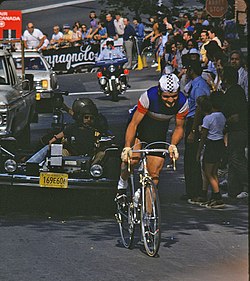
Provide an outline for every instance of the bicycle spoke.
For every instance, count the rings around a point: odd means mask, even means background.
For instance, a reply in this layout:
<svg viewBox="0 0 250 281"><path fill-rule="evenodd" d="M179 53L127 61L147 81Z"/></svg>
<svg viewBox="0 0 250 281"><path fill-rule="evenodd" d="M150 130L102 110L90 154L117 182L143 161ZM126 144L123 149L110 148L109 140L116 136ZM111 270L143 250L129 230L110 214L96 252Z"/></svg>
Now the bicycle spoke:
<svg viewBox="0 0 250 281"><path fill-rule="evenodd" d="M147 184L145 188L144 199L143 197L144 203L142 204L141 223L141 227L144 245L146 251L149 256L155 256L158 252L160 244L161 231L160 230L160 206L159 201L158 192L153 182L150 180ZM151 205L149 207L149 201Z"/></svg>
<svg viewBox="0 0 250 281"><path fill-rule="evenodd" d="M131 186L129 183L129 185L125 199L123 202L117 202L117 212L116 217L119 227L122 243L126 248L131 248L133 242L135 226L133 218L133 211L131 202L132 198L131 194L132 194L131 190Z"/></svg>

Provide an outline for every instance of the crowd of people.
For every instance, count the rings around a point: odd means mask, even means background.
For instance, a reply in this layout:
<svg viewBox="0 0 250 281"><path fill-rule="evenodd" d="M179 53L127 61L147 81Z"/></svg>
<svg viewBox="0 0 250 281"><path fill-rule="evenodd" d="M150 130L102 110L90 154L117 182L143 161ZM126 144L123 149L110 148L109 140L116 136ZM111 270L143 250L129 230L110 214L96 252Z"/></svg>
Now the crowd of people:
<svg viewBox="0 0 250 281"><path fill-rule="evenodd" d="M132 143L132 139L145 134L140 130L138 134L136 130L142 120L155 119L155 114L166 115L176 115L177 124L182 123L183 112L179 112L176 108L180 96L186 97L189 109L182 105L185 112L185 135L181 133L177 140L173 138L172 148L176 149L176 146L184 135L185 144L184 169L186 188L186 193L184 197L189 203L203 205L209 208L217 208L224 207L223 199L219 187L218 172L223 158L224 168L228 168L228 192L224 196L243 198L248 197L248 184L247 161L245 150L247 146L247 112L248 90L248 71L239 43L242 33L232 16L228 15L219 22L214 20L203 11L194 10L193 14L182 13L174 20L168 15L153 16L149 17L150 27L149 32L145 32L145 26L139 18L134 18L131 23L128 17L122 17L121 13L112 14L108 13L104 21L99 20L95 12L91 11L89 15L90 20L89 24L82 24L78 21L74 23L72 30L69 24L63 24L63 33L58 25L53 26L53 33L50 39L31 23L28 24L23 36L26 48L34 48L41 50L48 48L75 46L87 43L100 43L109 38L115 41L122 37L125 52L128 60L125 67L131 70L133 62L133 50L136 44L137 55L143 55L143 49L147 46L151 46L154 51L155 60L151 67L157 67L164 79L159 81L159 88L150 89L142 95L138 103L137 110L128 128L125 154ZM149 105L157 100L158 93L161 97L159 103L165 105L162 113L156 112ZM125 176L121 174L118 189L122 190L127 185ZM153 172L157 178L163 162L152 159L153 167L159 162L158 170ZM207 198L209 184L212 188L211 199ZM174 92L169 85L173 83L177 83ZM126 163L126 158L123 152L123 159ZM129 131L133 128L133 134ZM176 131L180 133L180 127Z"/></svg>

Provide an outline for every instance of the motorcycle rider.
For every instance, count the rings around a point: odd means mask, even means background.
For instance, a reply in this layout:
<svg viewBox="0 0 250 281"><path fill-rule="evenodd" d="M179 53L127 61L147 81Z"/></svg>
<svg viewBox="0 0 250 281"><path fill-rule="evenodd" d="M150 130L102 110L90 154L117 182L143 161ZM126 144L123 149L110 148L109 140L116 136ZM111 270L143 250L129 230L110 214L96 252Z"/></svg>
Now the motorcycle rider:
<svg viewBox="0 0 250 281"><path fill-rule="evenodd" d="M106 48L103 49L99 55L99 58L98 56L97 61L106 60L108 60L120 58L124 58L125 56L119 49L114 47L114 40L112 38L108 38L106 41Z"/></svg>
<svg viewBox="0 0 250 281"><path fill-rule="evenodd" d="M81 99L76 99L72 105L74 123L66 126L64 130L54 136L49 142L50 145L60 139L63 139L64 147L64 155L82 155L87 154L91 155L94 153L95 145L99 136L107 132L108 128L107 121L103 115L99 114L96 106L93 101L87 98L83 98Z"/></svg>
<svg viewBox="0 0 250 281"><path fill-rule="evenodd" d="M44 160L47 154L48 154L49 146L54 143L64 143L63 156L76 155L93 155L96 151L96 149L99 150L98 141L101 136L110 135L106 118L102 114L98 113L98 109L92 100L88 98L79 98L74 101L72 106L73 118L75 121L74 123L67 126L60 132L56 134L49 140L48 145L46 145L42 148L30 158L25 162L30 163L39 163Z"/></svg>
<svg viewBox="0 0 250 281"><path fill-rule="evenodd" d="M102 64L101 65L99 64L102 73L105 72L103 73L107 72L104 70L109 62L111 60L115 61L117 59L123 59L123 61L121 62L117 62L122 66L125 62L126 64L127 60L125 54L120 51L119 49L114 47L114 40L110 38L106 40L106 44L107 48L103 49L96 61L97 63L101 61ZM121 90L124 91L127 87L131 87L128 85L126 75L120 75L123 70L120 68L115 71L112 75L121 76L119 77L121 84ZM104 93L108 94L108 91L106 91L106 84L100 84L101 88L103 89ZM106 59L107 63L106 65L106 62L102 63L102 61L105 61Z"/></svg>

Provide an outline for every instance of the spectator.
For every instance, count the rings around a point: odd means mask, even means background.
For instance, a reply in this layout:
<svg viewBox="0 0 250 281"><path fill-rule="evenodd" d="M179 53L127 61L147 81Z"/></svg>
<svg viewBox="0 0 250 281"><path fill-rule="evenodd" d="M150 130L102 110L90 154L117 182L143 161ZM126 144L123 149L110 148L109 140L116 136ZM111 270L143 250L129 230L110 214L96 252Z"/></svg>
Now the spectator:
<svg viewBox="0 0 250 281"><path fill-rule="evenodd" d="M74 25L73 28L72 33L72 37L71 42L73 46L79 46L81 44L82 36L82 32L79 30L78 25Z"/></svg>
<svg viewBox="0 0 250 281"><path fill-rule="evenodd" d="M138 44L139 51L140 55L142 51L142 47L144 36L144 28L145 28L143 24L140 20L141 19L135 18L133 19L133 23L135 27L136 36Z"/></svg>
<svg viewBox="0 0 250 281"><path fill-rule="evenodd" d="M245 92L246 98L248 101L248 72L245 68L243 55L240 51L236 50L235 50L231 52L230 57L230 65L235 68L238 72L238 84L243 88Z"/></svg>
<svg viewBox="0 0 250 281"><path fill-rule="evenodd" d="M117 12L115 15L114 24L116 32L119 38L122 38L124 33L125 26L123 20L123 18L122 18L120 13Z"/></svg>
<svg viewBox="0 0 250 281"><path fill-rule="evenodd" d="M91 11L89 14L90 22L89 34L89 38L93 38L93 36L97 33L98 27L98 25L99 19L98 19L95 11Z"/></svg>
<svg viewBox="0 0 250 281"><path fill-rule="evenodd" d="M188 202L194 204L200 201L200 197L202 197L202 183L201 168L200 163L196 161L196 157L199 144L199 132L198 128L202 121L202 116L200 111L197 107L197 99L199 96L208 95L210 94L210 90L208 85L205 80L201 77L202 71L201 65L199 61L190 61L188 65L186 66L187 70L187 75L189 79L191 79L190 83L186 87L186 92L189 85L188 95L189 111L187 118L185 133L185 142L184 165L184 171L186 187L186 197L189 199Z"/></svg>
<svg viewBox="0 0 250 281"><path fill-rule="evenodd" d="M44 40L43 45L37 50L39 51L46 50L49 46L50 43L47 37L49 36L45 33L44 34Z"/></svg>
<svg viewBox="0 0 250 281"><path fill-rule="evenodd" d="M53 28L53 32L54 32L52 35L50 42L50 46L51 45L59 44L61 42L63 35L63 34L60 30L60 29L59 25L55 25Z"/></svg>
<svg viewBox="0 0 250 281"><path fill-rule="evenodd" d="M159 42L159 46L157 52L159 58L160 56L161 68L161 72L163 72L166 64L165 55L171 53L171 48L169 45L169 50L167 50L168 42L170 42L169 39L169 32L167 29L165 24L164 23L160 25L160 32L161 34ZM170 28L169 30L171 30Z"/></svg>
<svg viewBox="0 0 250 281"><path fill-rule="evenodd" d="M129 69L133 68L132 67L132 60L133 42L133 37L136 36L135 30L131 24L130 23L128 18L124 17L124 23L125 27L123 37L124 46L126 53L126 54L128 61L129 62L125 63L123 67Z"/></svg>
<svg viewBox="0 0 250 281"><path fill-rule="evenodd" d="M97 34L94 35L94 39L100 41L106 39L108 37L107 32L107 28L105 27L103 22L99 22L98 25L98 30Z"/></svg>
<svg viewBox="0 0 250 281"><path fill-rule="evenodd" d="M211 83L213 83L212 87L213 91L222 90L222 81L223 69L227 62L225 55L217 58L215 63L214 64L216 68L216 75L214 81ZM209 81L208 82L208 84L211 84Z"/></svg>
<svg viewBox="0 0 250 281"><path fill-rule="evenodd" d="M210 24L208 14L207 16L205 10L203 13L202 11L201 17L202 25L204 28L209 26Z"/></svg>
<svg viewBox="0 0 250 281"><path fill-rule="evenodd" d="M183 34L183 39L186 43L187 41L192 39L192 32L190 31L184 31Z"/></svg>
<svg viewBox="0 0 250 281"><path fill-rule="evenodd" d="M228 13L226 16L226 18L223 23L224 37L226 39L232 40L239 39L238 33L237 32L237 28L235 19L232 17L231 13Z"/></svg>
<svg viewBox="0 0 250 281"><path fill-rule="evenodd" d="M193 60L201 61L201 55L198 49L197 48L194 48L190 49L187 55L187 58L192 61Z"/></svg>
<svg viewBox="0 0 250 281"><path fill-rule="evenodd" d="M206 53L207 52L205 48L205 47L210 41L208 32L206 30L202 30L201 34L200 35L201 45L199 49L200 49L200 51L202 59L203 66L206 66L208 63L208 59Z"/></svg>
<svg viewBox="0 0 250 281"><path fill-rule="evenodd" d="M174 41L172 42L169 41L169 43L170 44L166 45L170 47L166 47L165 62L166 65L171 65L173 69L173 73L177 75L177 77L182 68L181 57L179 52L177 52L177 49L176 44Z"/></svg>
<svg viewBox="0 0 250 281"><path fill-rule="evenodd" d="M187 28L188 31L194 32L195 30L196 23L197 19L193 17L192 19L191 17L190 24Z"/></svg>
<svg viewBox="0 0 250 281"><path fill-rule="evenodd" d="M107 33L109 38L113 38L115 40L119 39L118 38L118 34L117 36L114 23L114 21L111 14L109 13L107 14L106 15L106 20L105 25L107 29Z"/></svg>
<svg viewBox="0 0 250 281"><path fill-rule="evenodd" d="M209 39L217 42L218 45L221 49L222 45L221 41L217 36L217 32L215 28L214 27L210 27L208 31Z"/></svg>
<svg viewBox="0 0 250 281"><path fill-rule="evenodd" d="M183 17L184 23L184 29L187 29L190 25L190 17L191 17L189 13L184 13Z"/></svg>
<svg viewBox="0 0 250 281"><path fill-rule="evenodd" d="M230 54L232 50L231 42L232 44L231 40L227 39L224 38L222 45L222 49L224 54L225 54L228 59L229 59Z"/></svg>
<svg viewBox="0 0 250 281"><path fill-rule="evenodd" d="M179 37L175 39L176 44L177 48L179 51L181 55L181 56L187 54L188 52L187 48L186 47L186 43L183 39L182 37Z"/></svg>
<svg viewBox="0 0 250 281"><path fill-rule="evenodd" d="M70 25L68 24L64 24L63 27L64 32L62 40L63 40L63 45L68 46L72 45L71 44L71 43L73 32L70 28Z"/></svg>
<svg viewBox="0 0 250 281"><path fill-rule="evenodd" d="M223 56L223 52L221 48L220 48L215 40L211 40L209 43L204 46L206 51L206 55L208 59L208 61L206 71L210 73L213 77L213 79L214 79L216 75L216 71L215 64L216 58L221 57Z"/></svg>
<svg viewBox="0 0 250 281"><path fill-rule="evenodd" d="M44 41L44 37L43 33L38 29L33 27L35 26L31 22L27 24L27 28L24 32L23 35L24 47L27 49L37 49L37 50L43 45Z"/></svg>
<svg viewBox="0 0 250 281"><path fill-rule="evenodd" d="M183 31L181 27L181 22L178 20L176 20L173 24L174 27L173 32L173 33L175 37L179 35L183 36Z"/></svg>
<svg viewBox="0 0 250 281"><path fill-rule="evenodd" d="M75 21L74 25L76 25L79 31L80 30L81 32L81 23L78 19L78 21Z"/></svg>
<svg viewBox="0 0 250 281"><path fill-rule="evenodd" d="M245 149L247 146L247 139L248 135L247 131L248 127L248 122L247 103L244 91L238 83L238 70L232 66L225 66L223 70L223 77L222 79L226 89L224 105L222 111L226 118L226 131L228 134L228 141L227 145L228 155L228 193L224 195L240 199L248 197L248 177L247 160L245 154Z"/></svg>
<svg viewBox="0 0 250 281"><path fill-rule="evenodd" d="M173 31L173 27L171 23L169 23L168 18L169 17L165 16L162 21L163 21L163 23L167 31L170 33Z"/></svg>
<svg viewBox="0 0 250 281"><path fill-rule="evenodd" d="M224 137L223 133L225 125L226 120L224 116L221 111L222 102L223 96L223 92L212 92L210 97L206 96L202 96L197 99L197 103L201 111L205 116L203 122L201 132L201 138L198 149L197 154L197 161L200 162L201 154L205 144L205 149L203 155L203 172L204 170L203 179L203 196L200 201L204 201L199 205L209 208L223 208L225 205L222 199L219 188L218 175L218 168L225 148L224 143ZM207 192L208 182L212 188L212 192L211 197L209 201L207 201Z"/></svg>
<svg viewBox="0 0 250 281"><path fill-rule="evenodd" d="M149 18L149 19L152 24L152 32L150 32L146 37L145 35L145 40L149 39L150 37L150 41L153 46L153 47L155 54L155 63L150 66L153 67L157 67L158 65L158 54L157 52L159 44L160 37L161 35L160 30L159 21L157 16L153 16Z"/></svg>
<svg viewBox="0 0 250 281"><path fill-rule="evenodd" d="M82 30L82 40L87 41L90 37L89 38L90 31L85 24L82 24L81 28Z"/></svg>

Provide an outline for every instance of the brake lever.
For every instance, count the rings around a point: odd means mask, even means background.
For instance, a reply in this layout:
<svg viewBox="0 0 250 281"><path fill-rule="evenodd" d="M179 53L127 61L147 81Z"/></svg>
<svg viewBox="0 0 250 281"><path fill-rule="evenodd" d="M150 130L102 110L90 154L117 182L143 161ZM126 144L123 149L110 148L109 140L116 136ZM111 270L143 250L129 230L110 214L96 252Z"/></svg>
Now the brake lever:
<svg viewBox="0 0 250 281"><path fill-rule="evenodd" d="M174 156L172 160L173 160L173 170L176 171L176 160Z"/></svg>

